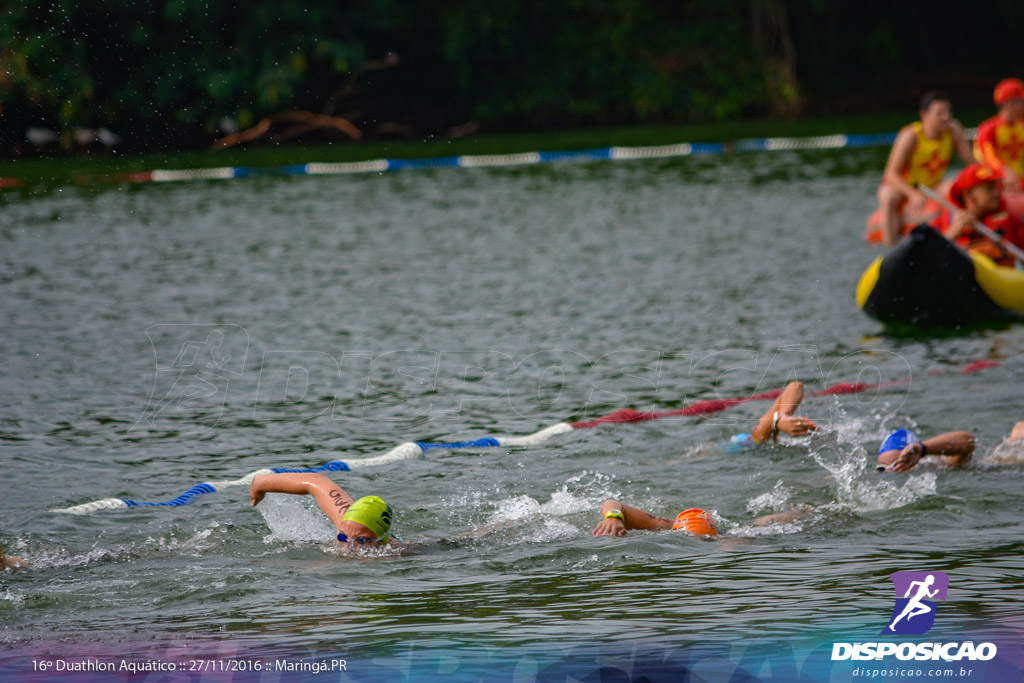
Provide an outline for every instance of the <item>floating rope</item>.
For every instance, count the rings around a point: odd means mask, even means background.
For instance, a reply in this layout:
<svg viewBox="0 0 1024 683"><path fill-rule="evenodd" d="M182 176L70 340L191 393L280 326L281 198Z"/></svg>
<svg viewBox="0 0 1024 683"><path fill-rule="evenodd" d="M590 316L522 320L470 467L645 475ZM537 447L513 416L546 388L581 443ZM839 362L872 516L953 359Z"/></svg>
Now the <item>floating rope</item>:
<svg viewBox="0 0 1024 683"><path fill-rule="evenodd" d="M640 411L633 409L621 409L604 416L587 421L557 423L526 436L509 436L487 437L461 442L406 442L379 456L347 461L333 461L311 468L267 468L254 471L239 479L198 483L174 499L161 502L140 502L128 499L107 498L53 511L74 514L85 514L105 509L119 509L139 507L177 507L186 505L202 495L240 486L248 486L256 476L263 474L336 472L388 464L399 461L419 458L427 451L435 449L454 450L472 448L520 447L538 445L554 436L581 429L587 429L604 425L646 421L675 416L695 416L715 413L749 401L775 399L783 393L782 388L738 398L702 400L683 408L666 411ZM906 382L908 377L884 383L839 383L814 393L809 396L829 396L856 393L895 385ZM976 360L960 370L961 375L1000 365L994 361Z"/></svg>
<svg viewBox="0 0 1024 683"><path fill-rule="evenodd" d="M100 182L167 182L242 178L246 177L378 173L393 171L448 167L455 168L508 167L570 161L611 161L668 158L695 155L715 155L742 152L853 148L892 145L897 133L877 134L841 134L811 137L746 139L728 143L685 143L640 147L609 147L585 150L541 151L507 154L470 155L415 159L389 158L355 162L297 164L277 167L227 167L175 170L155 170L136 173L95 176L75 176L74 183L81 184ZM964 129L967 139L974 139L977 128ZM20 183L20 179L1 179Z"/></svg>

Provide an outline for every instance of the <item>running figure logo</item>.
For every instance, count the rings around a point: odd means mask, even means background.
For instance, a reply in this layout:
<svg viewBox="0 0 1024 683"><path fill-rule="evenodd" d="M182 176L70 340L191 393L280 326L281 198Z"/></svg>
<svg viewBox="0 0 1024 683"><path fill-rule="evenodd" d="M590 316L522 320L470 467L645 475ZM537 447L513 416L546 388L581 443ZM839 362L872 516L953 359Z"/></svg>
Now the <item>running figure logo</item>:
<svg viewBox="0 0 1024 683"><path fill-rule="evenodd" d="M888 626L882 631L881 635L899 634L904 635L916 635L926 633L934 623L936 604L933 600L945 600L948 587L948 576L942 572L896 572L890 575L895 587L896 597L894 609Z"/></svg>
<svg viewBox="0 0 1024 683"><path fill-rule="evenodd" d="M205 431L220 421L227 404L227 393L229 382L242 376L249 342L248 332L239 325L157 324L145 329L156 356L155 379L146 408L131 429L154 428L159 420L167 418L198 427L187 433L193 434Z"/></svg>

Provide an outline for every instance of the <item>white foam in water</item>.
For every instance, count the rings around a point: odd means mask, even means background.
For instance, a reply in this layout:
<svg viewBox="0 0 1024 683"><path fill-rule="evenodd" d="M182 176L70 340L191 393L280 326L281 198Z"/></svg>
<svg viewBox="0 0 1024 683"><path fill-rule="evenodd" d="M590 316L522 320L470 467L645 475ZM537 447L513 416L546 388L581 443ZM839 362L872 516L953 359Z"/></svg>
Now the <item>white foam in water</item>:
<svg viewBox="0 0 1024 683"><path fill-rule="evenodd" d="M747 510L752 514L756 514L766 509L774 511L780 511L784 509L791 495L791 491L784 487L782 480L779 480L772 490L754 497L747 501Z"/></svg>
<svg viewBox="0 0 1024 683"><path fill-rule="evenodd" d="M862 477L868 468L868 455L862 447L857 447L849 452L838 451L838 458L833 462L828 461L820 451L812 451L811 455L818 464L828 470L835 478L837 501L855 511L869 511L898 508L937 493L935 472L911 473L900 479L889 476L876 476L872 469L870 480Z"/></svg>
<svg viewBox="0 0 1024 683"><path fill-rule="evenodd" d="M995 464L1009 464L1024 463L1024 441L1010 442L1008 436L989 454L982 459L982 463L986 465Z"/></svg>
<svg viewBox="0 0 1024 683"><path fill-rule="evenodd" d="M322 541L334 538L336 531L315 504L303 498L285 494L268 494L257 507L271 530L271 535L265 538L265 542L278 541Z"/></svg>
<svg viewBox="0 0 1024 683"><path fill-rule="evenodd" d="M25 598L24 594L12 592L9 588L5 588L0 594L0 600L7 601L14 605L17 609L24 606Z"/></svg>

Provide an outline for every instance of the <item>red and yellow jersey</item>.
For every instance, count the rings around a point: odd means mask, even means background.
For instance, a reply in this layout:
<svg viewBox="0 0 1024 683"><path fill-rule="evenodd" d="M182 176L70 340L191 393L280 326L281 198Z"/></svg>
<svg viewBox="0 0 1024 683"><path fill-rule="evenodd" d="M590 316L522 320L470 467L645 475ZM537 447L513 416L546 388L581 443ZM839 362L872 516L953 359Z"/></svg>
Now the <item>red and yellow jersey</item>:
<svg viewBox="0 0 1024 683"><path fill-rule="evenodd" d="M953 137L949 130L943 130L939 138L934 140L925 136L922 125L919 121L911 124L916 138L916 144L907 167L901 173L902 178L911 186L917 183L934 188L941 180L949 164L954 146Z"/></svg>
<svg viewBox="0 0 1024 683"><path fill-rule="evenodd" d="M1004 166L1018 176L1022 175L1022 159L1024 159L1024 122L1018 121L1010 122L997 115L980 124L974 146L975 155L980 162L995 170L1002 170Z"/></svg>
<svg viewBox="0 0 1024 683"><path fill-rule="evenodd" d="M955 240L956 244L968 251L979 251L990 257L997 265L1014 266L1014 258L997 244L968 225ZM1002 202L999 210L981 220L984 225L1018 247L1024 248L1024 223L1015 215L1007 210L1005 202ZM938 221L937 227L943 234L950 224L951 216L947 211L943 211Z"/></svg>

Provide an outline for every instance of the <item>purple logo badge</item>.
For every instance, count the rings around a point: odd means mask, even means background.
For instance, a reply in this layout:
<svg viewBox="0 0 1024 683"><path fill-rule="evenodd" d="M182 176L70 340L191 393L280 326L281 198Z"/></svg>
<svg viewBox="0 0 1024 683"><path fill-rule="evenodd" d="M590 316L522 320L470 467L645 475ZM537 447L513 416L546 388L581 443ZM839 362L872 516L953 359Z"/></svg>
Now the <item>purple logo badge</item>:
<svg viewBox="0 0 1024 683"><path fill-rule="evenodd" d="M909 635L923 634L930 630L934 622L937 600L945 600L948 587L948 576L942 572L934 572L895 572L889 576L894 584L896 597L892 616L886 628L882 631L880 635L890 635L894 634Z"/></svg>

